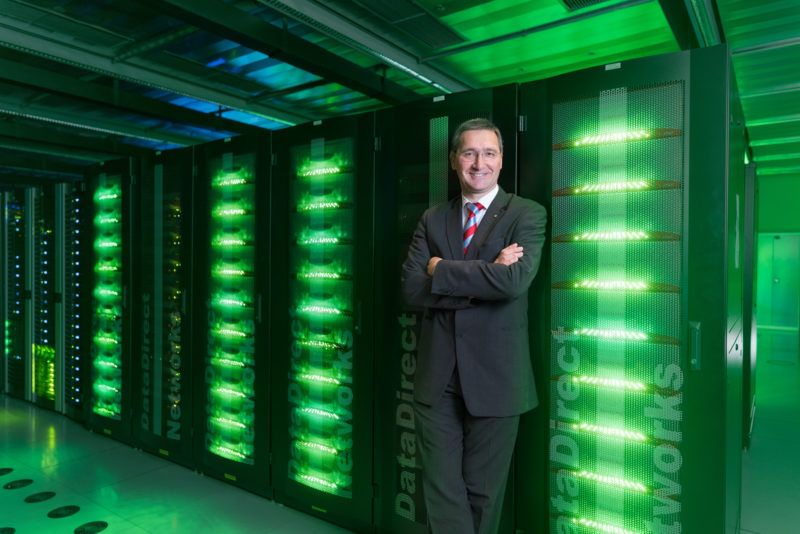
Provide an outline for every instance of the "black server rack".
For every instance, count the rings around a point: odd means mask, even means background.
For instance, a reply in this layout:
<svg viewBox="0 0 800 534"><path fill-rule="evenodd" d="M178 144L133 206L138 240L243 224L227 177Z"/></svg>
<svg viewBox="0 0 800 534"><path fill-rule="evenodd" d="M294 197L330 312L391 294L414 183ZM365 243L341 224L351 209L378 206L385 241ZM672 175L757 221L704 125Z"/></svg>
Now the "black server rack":
<svg viewBox="0 0 800 534"><path fill-rule="evenodd" d="M57 374L57 410L76 420L83 421L87 415L85 409L91 376L88 372L89 360L90 298L89 275L91 250L88 204L85 183L60 183L56 187L56 310L57 362L59 370Z"/></svg>
<svg viewBox="0 0 800 534"><path fill-rule="evenodd" d="M30 260L31 296L30 300L31 308L31 369L30 400L40 406L51 410L56 408L56 369L57 365L56 348L55 283L56 279L55 228L56 215L55 208L55 185L41 185L28 189L29 198L28 207L31 220L31 249Z"/></svg>
<svg viewBox="0 0 800 534"><path fill-rule="evenodd" d="M532 299L540 302L535 343L541 360L545 411L520 430L518 477L517 532L630 533L661 532L738 532L741 480L741 218L743 191L743 136L727 47L723 46L608 65L520 86L521 114L527 118L528 130L521 135L523 193L552 207L549 280L535 289ZM543 182L528 182L538 174Z"/></svg>
<svg viewBox="0 0 800 534"><path fill-rule="evenodd" d="M268 184L269 137L227 138L198 147L193 216L195 272L195 342L193 346L194 462L201 471L261 494L269 493L269 328L267 288L269 271L269 241Z"/></svg>
<svg viewBox="0 0 800 534"><path fill-rule="evenodd" d="M192 309L190 283L192 234L191 229L193 148L160 153L141 160L141 170L135 193L137 209L137 253L134 259L136 278L132 307L135 319L134 344L137 348L133 362L132 385L133 434L135 443L144 449L185 465L192 465L191 321L188 311Z"/></svg>
<svg viewBox="0 0 800 534"><path fill-rule="evenodd" d="M129 443L131 435L131 371L130 300L131 214L131 183L135 174L135 159L121 159L97 164L89 168L87 178L91 200L90 216L92 246L91 323L89 355L91 392L87 395L87 424L90 429Z"/></svg>
<svg viewBox="0 0 800 534"><path fill-rule="evenodd" d="M372 202L373 114L299 126L273 133L274 156L272 202L274 227L272 257L281 259L273 262L272 369L272 478L276 500L360 532L368 530L372 522L372 374L373 356L372 333Z"/></svg>
<svg viewBox="0 0 800 534"><path fill-rule="evenodd" d="M26 252L27 231L26 216L26 188L14 188L4 193L4 244L3 301L4 317L3 390L6 394L21 399L26 399L27 370L29 359L27 354L26 319L26 305L30 295L26 288L28 256Z"/></svg>
<svg viewBox="0 0 800 534"><path fill-rule="evenodd" d="M375 408L376 522L378 532L403 534L427 532L427 513L423 494L421 462L417 454L413 406L413 391L422 311L408 307L403 301L399 290L401 265L405 259L413 232L424 209L460 194L459 183L448 162L450 137L459 123L472 118L488 118L501 129L504 144L503 165L498 184L507 192L517 193L517 85L506 86L436 97L378 112L376 118L375 259L375 299L380 305L376 318ZM510 486L504 502L503 532L512 529L514 496Z"/></svg>

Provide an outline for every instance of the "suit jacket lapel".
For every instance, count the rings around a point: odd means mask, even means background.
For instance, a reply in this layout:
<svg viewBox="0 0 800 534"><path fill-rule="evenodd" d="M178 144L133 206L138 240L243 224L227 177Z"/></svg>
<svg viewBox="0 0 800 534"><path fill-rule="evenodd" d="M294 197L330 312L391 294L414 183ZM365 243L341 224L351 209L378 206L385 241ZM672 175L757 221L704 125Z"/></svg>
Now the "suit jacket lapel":
<svg viewBox="0 0 800 534"><path fill-rule="evenodd" d="M497 223L505 212L510 196L510 195L500 188L495 198L492 202L477 229L468 249L466 259L474 259L483 243L491 233Z"/></svg>
<svg viewBox="0 0 800 534"><path fill-rule="evenodd" d="M446 233L449 245L451 257L447 259L463 259L463 251L462 246L463 238L461 208L462 210L461 199L460 195L452 200L452 205L447 212L446 219Z"/></svg>

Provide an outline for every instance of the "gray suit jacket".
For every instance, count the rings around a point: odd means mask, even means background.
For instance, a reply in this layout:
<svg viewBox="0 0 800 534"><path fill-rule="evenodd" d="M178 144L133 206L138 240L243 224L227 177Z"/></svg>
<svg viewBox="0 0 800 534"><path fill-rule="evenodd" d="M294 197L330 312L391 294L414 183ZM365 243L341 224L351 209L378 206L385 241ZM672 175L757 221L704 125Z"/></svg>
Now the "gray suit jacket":
<svg viewBox="0 0 800 534"><path fill-rule="evenodd" d="M538 405L529 350L527 304L527 291L538 269L545 236L546 210L537 203L500 190L477 228L465 259L462 253L462 234L461 197L428 209L422 216L416 229L402 271L402 289L408 304L426 309L421 329L414 393L415 401L432 406L441 396L457 364L466 407L471 415L501 417L519 414ZM523 257L511 266L493 263L499 252L513 242L523 246ZM441 257L432 278L426 272L428 260L434 256Z"/></svg>

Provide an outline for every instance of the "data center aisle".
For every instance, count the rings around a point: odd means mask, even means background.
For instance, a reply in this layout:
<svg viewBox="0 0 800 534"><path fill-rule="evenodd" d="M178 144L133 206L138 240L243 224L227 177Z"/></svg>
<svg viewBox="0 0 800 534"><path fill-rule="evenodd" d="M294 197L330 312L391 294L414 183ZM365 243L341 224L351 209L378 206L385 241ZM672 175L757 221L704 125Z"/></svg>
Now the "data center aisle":
<svg viewBox="0 0 800 534"><path fill-rule="evenodd" d="M70 419L27 403L0 394L0 534L57 534L102 532L124 534L199 534L203 533L226 534L345 534L349 531L193 471L110 439L92 433Z"/></svg>
<svg viewBox="0 0 800 534"><path fill-rule="evenodd" d="M797 532L800 524L800 444L800 367L797 350L775 350L770 333L760 331L758 337L758 356L756 378L756 412L751 447L743 456L742 534L788 534Z"/></svg>

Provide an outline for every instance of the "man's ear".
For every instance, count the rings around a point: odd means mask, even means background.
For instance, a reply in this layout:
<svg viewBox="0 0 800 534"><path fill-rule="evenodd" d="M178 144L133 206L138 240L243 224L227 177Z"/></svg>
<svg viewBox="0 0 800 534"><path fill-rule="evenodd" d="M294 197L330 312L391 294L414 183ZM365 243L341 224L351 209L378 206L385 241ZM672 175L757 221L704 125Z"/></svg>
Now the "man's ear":
<svg viewBox="0 0 800 534"><path fill-rule="evenodd" d="M452 171L453 170L457 170L456 165L456 157L455 152L451 151L450 151L449 155L449 159Z"/></svg>

